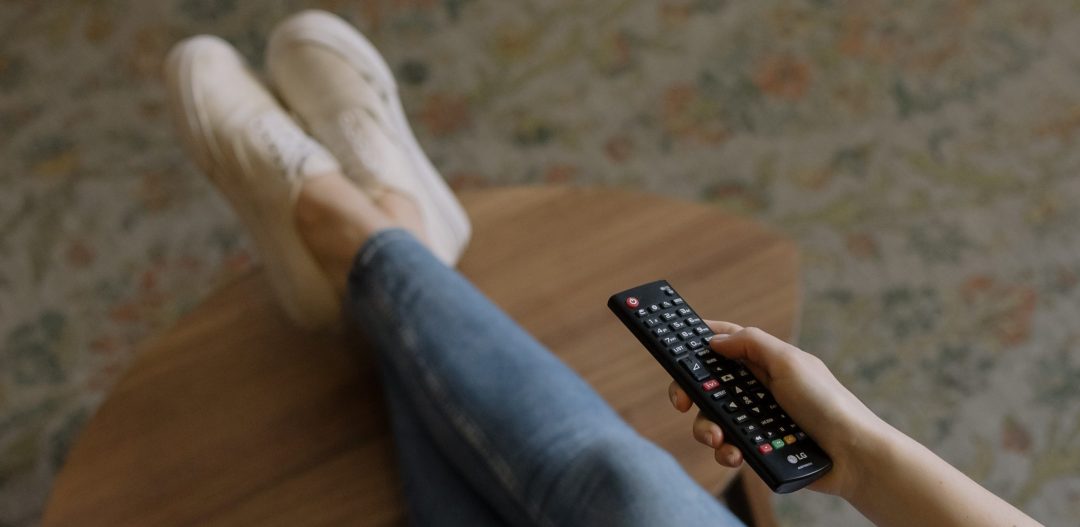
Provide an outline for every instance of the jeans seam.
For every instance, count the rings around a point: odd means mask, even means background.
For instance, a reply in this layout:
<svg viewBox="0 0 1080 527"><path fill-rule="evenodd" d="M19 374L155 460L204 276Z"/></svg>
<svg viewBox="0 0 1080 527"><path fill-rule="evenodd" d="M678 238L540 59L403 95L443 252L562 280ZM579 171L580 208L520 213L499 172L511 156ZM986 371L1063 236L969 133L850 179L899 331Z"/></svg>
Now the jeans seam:
<svg viewBox="0 0 1080 527"><path fill-rule="evenodd" d="M376 301L372 307L378 310L384 319L393 320L393 328L401 338L403 351L407 351L412 365L422 372L423 385L427 392L434 395L432 407L443 413L452 430L477 452L489 471L503 488L508 491L516 502L520 504L528 516L539 524L554 527L555 523L546 515L540 506L530 508L519 483L508 463L499 456L490 453L494 450L488 446L493 443L463 410L452 404L442 383L424 364L416 353L417 339L415 333L399 320L388 306L392 300L385 290L376 284L370 284L369 290L376 295ZM382 247L398 238L398 233L405 233L397 228L379 233L371 239L358 256L356 262L360 268L368 266ZM396 359L389 359L395 370L400 371Z"/></svg>

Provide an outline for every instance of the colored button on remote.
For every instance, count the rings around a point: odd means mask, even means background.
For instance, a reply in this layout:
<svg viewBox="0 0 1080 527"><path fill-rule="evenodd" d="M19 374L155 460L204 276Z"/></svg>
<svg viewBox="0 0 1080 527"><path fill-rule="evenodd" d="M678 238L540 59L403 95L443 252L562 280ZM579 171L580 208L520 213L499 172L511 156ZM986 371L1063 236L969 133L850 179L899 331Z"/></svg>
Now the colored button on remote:
<svg viewBox="0 0 1080 527"><path fill-rule="evenodd" d="M624 301L629 308L634 309L638 308L640 304L640 300L635 297L629 297Z"/></svg>
<svg viewBox="0 0 1080 527"><path fill-rule="evenodd" d="M768 454L772 452L773 451L773 447L768 443L764 443L760 445L759 444L758 449L761 454Z"/></svg>
<svg viewBox="0 0 1080 527"><path fill-rule="evenodd" d="M702 384L702 389L707 392L717 389L720 385L719 381L714 379L710 379ZM792 436L792 442L794 442L794 438Z"/></svg>

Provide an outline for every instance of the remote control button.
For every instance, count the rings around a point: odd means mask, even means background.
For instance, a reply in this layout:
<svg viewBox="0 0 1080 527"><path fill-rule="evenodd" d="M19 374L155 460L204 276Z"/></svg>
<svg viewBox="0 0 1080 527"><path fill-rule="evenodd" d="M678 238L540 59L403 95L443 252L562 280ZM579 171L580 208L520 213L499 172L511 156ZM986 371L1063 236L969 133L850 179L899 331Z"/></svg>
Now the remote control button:
<svg viewBox="0 0 1080 527"><path fill-rule="evenodd" d="M691 314L692 312L689 308L685 307L681 307L677 311L680 316L686 316Z"/></svg>
<svg viewBox="0 0 1080 527"><path fill-rule="evenodd" d="M750 407L750 411L756 415L760 415L762 412L761 408L757 406Z"/></svg>
<svg viewBox="0 0 1080 527"><path fill-rule="evenodd" d="M806 432L799 431L795 433L796 438L800 440L802 440L806 438L808 436L804 433Z"/></svg>
<svg viewBox="0 0 1080 527"><path fill-rule="evenodd" d="M640 304L640 300L635 297L629 297L625 299L625 303L629 308L633 309L637 309Z"/></svg>
<svg viewBox="0 0 1080 527"><path fill-rule="evenodd" d="M749 420L749 417L745 414L741 414L734 417L734 419L735 423L740 424Z"/></svg>
<svg viewBox="0 0 1080 527"><path fill-rule="evenodd" d="M694 328L694 332L699 336L710 332L711 331L707 328L703 326L699 326Z"/></svg>
<svg viewBox="0 0 1080 527"><path fill-rule="evenodd" d="M686 319L686 323L689 325L695 325L701 322L701 319L697 317L690 317Z"/></svg>
<svg viewBox="0 0 1080 527"><path fill-rule="evenodd" d="M659 306L655 305L650 305L648 308L649 312L654 313L660 310Z"/></svg>
<svg viewBox="0 0 1080 527"><path fill-rule="evenodd" d="M741 387L737 386L735 388L735 393L736 395L740 395L744 393L744 391ZM730 375L732 381L733 379L734 381L734 376Z"/></svg>
<svg viewBox="0 0 1080 527"><path fill-rule="evenodd" d="M690 349L697 349L703 347L703 343L697 340L692 340L686 343Z"/></svg>
<svg viewBox="0 0 1080 527"><path fill-rule="evenodd" d="M779 449L785 446L785 444L784 440L780 439L775 439L771 441L771 443L774 449Z"/></svg>
<svg viewBox="0 0 1080 527"><path fill-rule="evenodd" d="M738 371L738 376L741 377L746 377L750 375L750 373L747 369L743 368Z"/></svg>
<svg viewBox="0 0 1080 527"><path fill-rule="evenodd" d="M770 410L775 410L779 408L777 404L773 403L769 404L768 403L767 408Z"/></svg>
<svg viewBox="0 0 1080 527"><path fill-rule="evenodd" d="M721 376L720 380L723 382L730 382L734 380L734 376L730 374L726 374L722 376ZM738 389L740 388L736 387L736 393L739 393Z"/></svg>
<svg viewBox="0 0 1080 527"><path fill-rule="evenodd" d="M659 327L654 329L653 330L654 334L657 336L663 335L669 333L670 331L668 328L664 327Z"/></svg>
<svg viewBox="0 0 1080 527"><path fill-rule="evenodd" d="M672 303L676 305L680 305L684 303L684 300L681 298L674 298L672 301Z"/></svg>
<svg viewBox="0 0 1080 527"><path fill-rule="evenodd" d="M774 423L775 419L771 417L762 420L760 424L764 427Z"/></svg>
<svg viewBox="0 0 1080 527"><path fill-rule="evenodd" d="M646 315L647 314L647 310L643 308L636 310L636 314L638 317L642 317Z"/></svg>
<svg viewBox="0 0 1080 527"><path fill-rule="evenodd" d="M784 434L784 435L788 434L789 430L790 429L786 426L781 426L777 427L777 432L780 434Z"/></svg>
<svg viewBox="0 0 1080 527"><path fill-rule="evenodd" d="M667 337L664 337L662 340L665 346L670 346L679 342L679 339L676 337L671 336Z"/></svg>
<svg viewBox="0 0 1080 527"><path fill-rule="evenodd" d="M754 404L752 399L749 397L745 395L741 397L742 404L746 406L750 406Z"/></svg>
<svg viewBox="0 0 1080 527"><path fill-rule="evenodd" d="M723 389L721 389L712 393L711 396L714 400L718 400L722 399L727 396L727 390Z"/></svg>
<svg viewBox="0 0 1080 527"><path fill-rule="evenodd" d="M673 307L673 305L672 303L668 301L665 301L661 303L661 308L663 309L667 309Z"/></svg>
<svg viewBox="0 0 1080 527"><path fill-rule="evenodd" d="M732 413L738 410L738 404L733 401L730 402L724 405L724 409L729 413Z"/></svg>
<svg viewBox="0 0 1080 527"><path fill-rule="evenodd" d="M661 318L665 321L669 321L673 319L677 318L675 314L671 313L663 313L662 315L661 313Z"/></svg>
<svg viewBox="0 0 1080 527"><path fill-rule="evenodd" d="M768 454L772 452L773 450L772 446L769 443L759 444L758 449L761 454Z"/></svg>
<svg viewBox="0 0 1080 527"><path fill-rule="evenodd" d="M752 387L758 385L758 380L752 378L748 380L745 383L747 387Z"/></svg>
<svg viewBox="0 0 1080 527"><path fill-rule="evenodd" d="M765 442L766 440L762 435L758 434L758 435L753 436L751 440L756 444L759 444Z"/></svg>
<svg viewBox="0 0 1080 527"><path fill-rule="evenodd" d="M771 430L767 430L763 432L763 435L768 439L775 437L775 433Z"/></svg>
<svg viewBox="0 0 1080 527"><path fill-rule="evenodd" d="M692 332L687 330L683 330L677 335L683 339L689 339L694 336ZM688 344L691 349L695 349L701 346L694 346L688 343Z"/></svg>
<svg viewBox="0 0 1080 527"><path fill-rule="evenodd" d="M659 289L663 292L668 295L674 295L674 290L669 286L663 286Z"/></svg>
<svg viewBox="0 0 1080 527"><path fill-rule="evenodd" d="M681 322L677 321L670 323L669 327L674 330L678 330L684 328L685 324Z"/></svg>
<svg viewBox="0 0 1080 527"><path fill-rule="evenodd" d="M760 401L764 400L767 398L767 394L765 392L761 391L756 391L755 393L754 391L754 396Z"/></svg>
<svg viewBox="0 0 1080 527"><path fill-rule="evenodd" d="M680 344L671 348L670 351L673 355L678 355L686 352L687 348L683 345Z"/></svg>
<svg viewBox="0 0 1080 527"><path fill-rule="evenodd" d="M645 319L645 323L646 327L652 327L657 325L660 324L660 320L656 318L647 318L649 319Z"/></svg>
<svg viewBox="0 0 1080 527"><path fill-rule="evenodd" d="M696 380L701 381L709 377L709 374L701 363L691 358L684 358L679 361L682 365Z"/></svg>
<svg viewBox="0 0 1080 527"><path fill-rule="evenodd" d="M718 388L719 388L720 384L717 380L711 379L704 382L701 386L704 391L709 392Z"/></svg>
<svg viewBox="0 0 1080 527"><path fill-rule="evenodd" d="M744 434L750 434L755 432L759 429L756 425L752 424L745 426L742 430Z"/></svg>

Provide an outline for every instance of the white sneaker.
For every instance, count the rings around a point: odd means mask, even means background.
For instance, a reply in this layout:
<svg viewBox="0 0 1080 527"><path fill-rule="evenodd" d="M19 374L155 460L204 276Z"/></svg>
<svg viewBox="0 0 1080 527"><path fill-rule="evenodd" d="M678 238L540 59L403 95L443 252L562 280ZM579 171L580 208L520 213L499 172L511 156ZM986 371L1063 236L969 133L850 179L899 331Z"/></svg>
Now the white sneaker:
<svg viewBox="0 0 1080 527"><path fill-rule="evenodd" d="M308 10L288 18L273 31L267 51L267 69L282 99L311 133L341 161L347 175L366 191L375 195L389 187L417 199L434 253L450 266L457 262L467 243L471 229L466 213L445 182L421 149L407 121L390 68L371 43L343 19L322 11Z"/></svg>
<svg viewBox="0 0 1080 527"><path fill-rule="evenodd" d="M253 237L275 292L287 315L299 326L310 329L334 327L340 323L340 305L331 283L308 250L296 227L294 206L303 178L341 171L340 165L325 149L304 133L249 70L240 54L222 39L210 36L196 36L176 44L168 56L165 72L171 111L177 130L199 166L231 203Z"/></svg>

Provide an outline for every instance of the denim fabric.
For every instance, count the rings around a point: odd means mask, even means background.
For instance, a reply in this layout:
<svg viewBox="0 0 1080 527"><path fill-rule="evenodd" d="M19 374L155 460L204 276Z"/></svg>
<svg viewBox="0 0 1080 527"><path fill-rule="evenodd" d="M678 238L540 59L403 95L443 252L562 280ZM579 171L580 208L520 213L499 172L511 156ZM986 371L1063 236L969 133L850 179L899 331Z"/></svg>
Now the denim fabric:
<svg viewBox="0 0 1080 527"><path fill-rule="evenodd" d="M710 525L742 525L726 508L694 482L666 452L637 434L581 378L502 312L459 274L441 263L405 231L394 229L377 233L359 251L349 278L346 307L351 323L370 339L379 356L411 521L417 525L623 526Z"/></svg>

